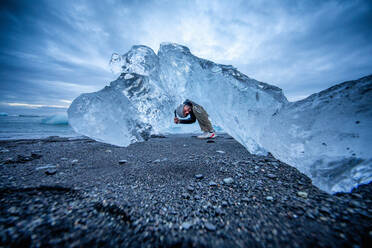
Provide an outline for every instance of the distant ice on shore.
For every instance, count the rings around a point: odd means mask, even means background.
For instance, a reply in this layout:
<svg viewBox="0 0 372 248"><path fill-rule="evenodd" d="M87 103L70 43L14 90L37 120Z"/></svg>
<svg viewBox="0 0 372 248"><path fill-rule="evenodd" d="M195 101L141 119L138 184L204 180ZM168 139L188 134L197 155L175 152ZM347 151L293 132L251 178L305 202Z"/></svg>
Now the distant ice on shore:
<svg viewBox="0 0 372 248"><path fill-rule="evenodd" d="M110 63L113 71L121 75L103 89L95 93L83 94L75 99L68 110L68 121L76 132L107 143L124 146L147 139L151 133L171 132L175 126L172 122L174 108L187 98L199 103L207 110L213 123L219 126L247 148L251 153L258 154L272 153L275 157L295 167L312 178L314 184L328 192L350 191L355 186L372 181L372 130L372 75L359 80L342 83L297 102L288 102L280 88L250 78L231 66L218 64L193 56L188 48L177 44L162 43L157 55L147 46L133 46L129 52L123 55L114 54ZM186 132L191 125L178 125L177 127Z"/></svg>
<svg viewBox="0 0 372 248"><path fill-rule="evenodd" d="M0 140L28 139L34 139L45 138L50 136L71 137L76 137L80 134L75 133L72 129L68 124L67 113L63 114L56 114L48 116L28 115L15 115L1 116L0 121Z"/></svg>
<svg viewBox="0 0 372 248"><path fill-rule="evenodd" d="M41 120L42 125L43 124L54 125L68 125L68 118L67 113L65 114L57 114L46 117Z"/></svg>

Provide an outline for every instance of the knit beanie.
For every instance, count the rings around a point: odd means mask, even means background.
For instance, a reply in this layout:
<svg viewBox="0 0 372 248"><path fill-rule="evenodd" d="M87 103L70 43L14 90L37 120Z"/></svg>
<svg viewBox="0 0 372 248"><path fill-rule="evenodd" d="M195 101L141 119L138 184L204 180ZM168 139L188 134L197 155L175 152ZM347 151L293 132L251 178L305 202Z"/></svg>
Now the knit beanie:
<svg viewBox="0 0 372 248"><path fill-rule="evenodd" d="M184 118L185 118L183 111L184 105L185 104L183 104L179 105L176 109L176 112L179 117Z"/></svg>

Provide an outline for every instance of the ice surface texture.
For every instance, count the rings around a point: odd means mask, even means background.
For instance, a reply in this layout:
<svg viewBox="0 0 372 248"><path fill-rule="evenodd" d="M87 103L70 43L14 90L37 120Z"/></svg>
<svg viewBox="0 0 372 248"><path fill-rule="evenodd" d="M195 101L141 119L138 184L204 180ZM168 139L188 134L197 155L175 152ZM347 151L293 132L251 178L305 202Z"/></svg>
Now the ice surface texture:
<svg viewBox="0 0 372 248"><path fill-rule="evenodd" d="M168 133L174 131L173 116L173 109L187 98L196 102L203 106L209 114L213 124L217 125L246 147L251 153L262 154L270 152L279 159L297 168L312 178L315 185L328 192L347 191L358 184L369 182L372 178L371 146L372 138L371 132L372 122L372 76L338 85L300 101L292 103L287 101L280 88L249 78L231 66L217 64L192 55L188 48L177 44L162 43L157 55L147 46L135 46L127 53L123 55L113 54L110 64L113 72L120 73L119 78L100 91L81 95L73 101L68 111L69 123L76 132L104 142L122 146L145 140L152 133ZM178 125L186 133L192 125Z"/></svg>

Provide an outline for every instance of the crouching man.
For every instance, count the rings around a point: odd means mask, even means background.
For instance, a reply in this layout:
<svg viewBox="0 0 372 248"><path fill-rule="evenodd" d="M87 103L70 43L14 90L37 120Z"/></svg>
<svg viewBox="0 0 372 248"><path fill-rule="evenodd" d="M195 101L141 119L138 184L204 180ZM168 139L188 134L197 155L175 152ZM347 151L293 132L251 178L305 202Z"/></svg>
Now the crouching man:
<svg viewBox="0 0 372 248"><path fill-rule="evenodd" d="M201 129L203 131L203 135L196 136L201 139L208 139L215 138L216 136L215 132L209 119L208 118L208 114L204 109L203 107L190 100L186 99L183 104L179 105L175 111L175 114L174 123L179 124L191 124L195 122L197 120ZM184 118L189 115L191 116L187 119L178 119L177 114L180 118Z"/></svg>

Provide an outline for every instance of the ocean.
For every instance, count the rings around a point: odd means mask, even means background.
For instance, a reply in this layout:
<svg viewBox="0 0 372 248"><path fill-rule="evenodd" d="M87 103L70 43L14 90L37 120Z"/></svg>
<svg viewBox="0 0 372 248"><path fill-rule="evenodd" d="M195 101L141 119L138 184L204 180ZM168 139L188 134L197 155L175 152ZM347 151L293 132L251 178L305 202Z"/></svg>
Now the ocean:
<svg viewBox="0 0 372 248"><path fill-rule="evenodd" d="M71 137L75 137L82 136L73 131L73 130L68 123L67 115L58 114L56 115L45 116L31 115L0 115L0 140L19 139L28 139L45 138L50 136Z"/></svg>
<svg viewBox="0 0 372 248"><path fill-rule="evenodd" d="M0 140L25 139L32 139L45 138L50 136L69 137L81 137L82 135L75 132L68 123L67 114L43 115L10 115L0 112ZM170 133L194 133L196 134L201 132L198 125L186 125L182 128L176 125L170 129ZM217 132L223 132L223 129L217 126L213 126Z"/></svg>

